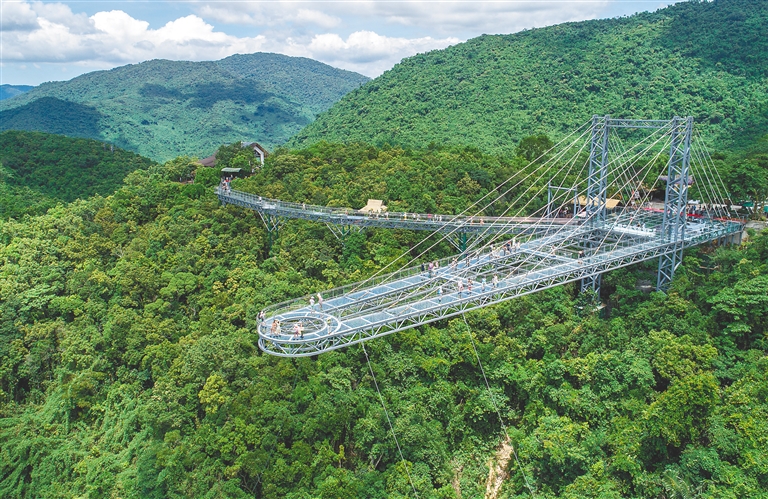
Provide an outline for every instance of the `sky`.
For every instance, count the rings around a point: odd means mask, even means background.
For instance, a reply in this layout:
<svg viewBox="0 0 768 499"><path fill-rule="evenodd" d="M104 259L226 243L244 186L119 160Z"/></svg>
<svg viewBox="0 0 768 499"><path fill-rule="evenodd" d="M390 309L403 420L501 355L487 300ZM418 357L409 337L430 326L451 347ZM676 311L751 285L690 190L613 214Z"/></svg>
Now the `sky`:
<svg viewBox="0 0 768 499"><path fill-rule="evenodd" d="M154 59L189 60L216 60L238 53L272 52L315 59L333 66L376 77L406 57L459 43L484 34L504 34L571 21L621 16L660 8L675 2L668 0L515 0L511 1L355 0L322 1L318 0L139 0L105 1L99 0L55 1L0 0L0 84L35 85L48 81L68 80L81 74Z"/></svg>

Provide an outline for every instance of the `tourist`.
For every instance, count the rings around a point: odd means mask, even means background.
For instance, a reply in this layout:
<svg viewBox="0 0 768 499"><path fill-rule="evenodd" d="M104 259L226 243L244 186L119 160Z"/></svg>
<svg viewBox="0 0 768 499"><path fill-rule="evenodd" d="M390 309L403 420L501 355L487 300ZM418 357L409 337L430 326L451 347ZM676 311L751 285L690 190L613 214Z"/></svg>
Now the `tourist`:
<svg viewBox="0 0 768 499"><path fill-rule="evenodd" d="M315 311L315 301L314 296L310 295L309 300L310 308L312 313L316 312Z"/></svg>
<svg viewBox="0 0 768 499"><path fill-rule="evenodd" d="M294 339L298 339L299 335L299 325L297 322L293 327L293 337Z"/></svg>
<svg viewBox="0 0 768 499"><path fill-rule="evenodd" d="M468 294L471 294L472 292L472 286L473 282L471 278L468 278L467 288L468 290Z"/></svg>
<svg viewBox="0 0 768 499"><path fill-rule="evenodd" d="M482 291L485 292L486 288L487 280L485 276L483 276L482 281Z"/></svg>
<svg viewBox="0 0 768 499"><path fill-rule="evenodd" d="M494 274L493 278L492 279L492 284L494 289L497 288L499 280L497 274Z"/></svg>
<svg viewBox="0 0 768 499"><path fill-rule="evenodd" d="M438 297L438 302L441 303L443 292L443 287L441 286L439 286L437 291Z"/></svg>
<svg viewBox="0 0 768 499"><path fill-rule="evenodd" d="M270 330L270 334L272 337L276 337L277 335L277 331L279 323L279 321L278 320L274 320L271 326Z"/></svg>
<svg viewBox="0 0 768 499"><path fill-rule="evenodd" d="M301 321L299 321L298 326L298 328L300 339L304 339L304 331L303 322Z"/></svg>
<svg viewBox="0 0 768 499"><path fill-rule="evenodd" d="M457 287L458 289L458 295L460 298L464 288L463 280L460 278L458 281Z"/></svg>
<svg viewBox="0 0 768 499"><path fill-rule="evenodd" d="M323 298L320 293L317 293L318 303L318 307L320 312L323 312Z"/></svg>

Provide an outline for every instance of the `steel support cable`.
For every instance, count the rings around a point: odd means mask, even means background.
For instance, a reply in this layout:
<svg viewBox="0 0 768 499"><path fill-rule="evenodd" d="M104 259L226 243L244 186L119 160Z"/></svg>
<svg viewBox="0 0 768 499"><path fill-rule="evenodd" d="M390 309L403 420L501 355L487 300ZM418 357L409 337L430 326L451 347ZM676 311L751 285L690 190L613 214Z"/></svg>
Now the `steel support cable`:
<svg viewBox="0 0 768 499"><path fill-rule="evenodd" d="M646 172L641 182L644 181L647 176L652 170L652 166L665 150L669 143L665 142L664 146L661 148L654 158L653 158L645 165L652 165ZM608 231L598 245L598 247L595 251L596 254L607 239L609 232ZM658 181L658 176L657 178L646 195L643 199L645 199L648 197ZM621 233L617 240L615 244L617 245L621 242L625 235L625 233ZM636 210L629 218L630 225L634 220L637 214ZM622 210L621 215L626 211L627 207L625 206ZM648 149L645 151L643 151L643 156ZM661 137L666 137L666 134ZM617 219L618 222L618 216Z"/></svg>
<svg viewBox="0 0 768 499"><path fill-rule="evenodd" d="M534 256L532 255L527 256L522 262L519 262L520 264L521 265L526 263ZM607 164L607 166L619 160L621 158L616 158ZM562 227L556 231L555 234L559 234L561 231L565 229L565 227ZM534 269L538 268L538 264L542 262L540 260L533 269L530 270L536 270ZM526 204L521 210L525 209L530 202L530 199L528 204L527 202ZM645 138L643 142L646 140L648 140L648 138ZM583 167L582 168L582 172L583 170L586 165ZM563 245L565 243L565 241L563 241ZM556 249L560 249L561 248L556 248ZM562 247L562 245L560 246L561 247ZM656 131L655 133L657 133ZM531 199L533 199L532 197ZM577 154L578 156L578 153ZM541 190L540 191L541 193ZM577 193L578 195L578 192Z"/></svg>
<svg viewBox="0 0 768 499"><path fill-rule="evenodd" d="M724 194L723 199L727 200L731 198L728 196L728 191L717 168L712 159L708 149L699 132L695 130L696 135L699 140L697 141L700 145L704 156L708 163L712 168L714 172L713 177L716 175L720 182L720 186L722 186L722 191ZM725 203L726 211L731 203ZM716 187L718 185L715 183Z"/></svg>
<svg viewBox="0 0 768 499"><path fill-rule="evenodd" d="M550 170L547 170L535 180L533 184L516 198L503 212L501 216L506 216L509 211L515 207L516 203L520 201L523 196L528 196L528 200L522 207L514 208L518 211L511 216L516 217L520 215L537 196L543 192L544 188L543 186L531 196L530 189L536 185ZM556 172L556 175L560 174L567 165L568 168L566 175L570 174L574 163L577 161L578 157L586 146L585 141L572 157L564 163L562 167ZM490 241L484 244L482 249L493 243L498 239L507 235L503 232L497 232ZM545 223L543 218L531 226L536 228ZM492 223L483 233L480 237L484 237L493 227ZM543 208L534 212L533 215L537 214L545 208ZM470 249L474 249L478 243L474 243ZM554 199L558 199L561 194L558 193Z"/></svg>
<svg viewBox="0 0 768 499"><path fill-rule="evenodd" d="M653 142L644 149L638 152L630 159L634 159L635 157L639 157L645 154L655 146L658 142L662 140L665 136L663 133L660 137ZM536 262L533 268L527 271L530 272L538 269L543 260L538 260L540 261ZM638 146L660 131L662 128L656 130L653 134L651 134L638 144ZM622 158L617 158L614 160L608 162L606 166L609 166L618 161ZM527 263L532 257L534 255L529 255L521 264ZM559 247L554 248L556 249L561 249L567 240L564 240ZM512 272L505 277L507 278L512 277ZM585 224L591 219L589 218L585 220Z"/></svg>
<svg viewBox="0 0 768 499"><path fill-rule="evenodd" d="M520 170L500 184L494 189L473 203L459 214L454 216L451 220L446 220L442 227L444 227L454 222L458 217L463 216L472 208L476 206L493 192L513 179L524 170ZM428 248L424 250L418 255L412 258L399 268L401 269L422 256L453 234L461 231L459 230L467 224L465 220L449 232L444 234L439 240L435 242ZM550 160L539 165L535 170L524 177L516 184L509 188L483 207L477 213L481 212L503 197L533 174L548 164ZM349 292L356 291L404 256L410 253L410 250L405 252L383 267L365 280L360 282L358 286ZM533 161L536 162L573 135L590 122L587 122L549 149ZM418 247L434 235L442 232L439 228L424 238L411 249ZM575 140L581 139L586 133L585 132Z"/></svg>
<svg viewBox="0 0 768 499"><path fill-rule="evenodd" d="M700 142L702 147L702 154L704 157L706 165L711 166L713 179L716 175L719 180L719 185L717 182L713 182L715 187L721 192L722 202L722 216L727 217L731 216L731 212L735 210L731 209L732 204L732 200L726 187L720 176L719 171L713 161L702 139L697 142ZM700 138L700 134L697 133L697 137ZM720 187L722 187L722 191L720 191Z"/></svg>
<svg viewBox="0 0 768 499"><path fill-rule="evenodd" d="M644 150L637 153L635 156L636 158L645 154L650 150L661 140L666 136L662 134L657 140L652 143ZM545 260L540 260L535 262L533 268L527 269L526 273L528 273L537 270L539 267ZM609 233L606 233L606 235L598 246L595 252L599 250L602 246L602 244L606 239ZM533 255L531 255L524 260L521 264L528 262ZM555 249L561 249L566 242L567 241L563 241L560 246ZM515 271L510 273L504 278L510 278ZM663 147L662 150L663 153Z"/></svg>
<svg viewBox="0 0 768 499"><path fill-rule="evenodd" d="M424 293L418 289L413 292L405 295L386 307L387 310L398 305L407 299L411 298ZM570 164L568 171L569 174L573 164L584 147L586 143L584 143L580 149L565 165L563 165L557 173L559 174L565 167ZM462 271L457 270L455 277L462 277L468 273L470 269L466 268ZM509 205L512 206L520 200L525 195L529 193L527 189L516 199ZM478 237L478 241L488 233L492 228L493 223ZM518 215L528 205L535 196L529 196L529 201L518 211ZM534 181L534 185L551 170L547 170ZM466 253L468 256L477 243L472 243L474 244L467 249ZM491 242L492 243L502 233L496 233ZM433 282L440 277L437 275L427 282ZM540 221L532 225L536 227L544 221ZM502 213L503 217L510 208L509 207ZM483 248L487 247L488 243L482 247ZM540 188L537 194L541 192Z"/></svg>
<svg viewBox="0 0 768 499"><path fill-rule="evenodd" d="M363 281L358 284L361 284L349 292L351 293L356 291L387 269L406 255L413 249L419 246L434 235L442 232L439 228L424 238L411 249L403 253ZM459 214L455 215L450 220L446 220L442 227L444 227L452 223L486 198L493 192L498 190L498 188L503 186L516 177L523 170L520 170L497 186L494 190L490 191L478 200L474 202ZM399 268L403 268L420 257L450 236L459 231L460 228L467 224L463 222L449 232L445 234L431 246ZM591 119L580 126L534 160L532 164L545 156L551 151L567 140L572 136L590 123ZM478 212L480 212L505 195L531 175L529 174L512 187L497 197ZM547 162L540 165L534 172L545 166ZM580 139L586 132L576 139Z"/></svg>
<svg viewBox="0 0 768 499"><path fill-rule="evenodd" d="M704 164L704 160L698 148L692 143L691 148L691 174L695 173L700 180L695 182L696 183L698 191L708 197L704 202L709 202L712 206L712 210L715 211L715 205L721 203L721 202L716 193L709 174ZM702 187L698 187L699 183Z"/></svg>
<svg viewBox="0 0 768 499"><path fill-rule="evenodd" d="M663 148L661 148L654 158L653 158L645 165L653 165L664 151L668 143L666 141ZM607 238L610 232L607 232L595 250L595 253L599 252ZM635 219L637 215L637 210L633 210L629 217L629 223L631 224ZM647 169L641 182L644 182L647 175L651 173L653 167ZM626 233L621 233L615 244L619 244L624 237ZM622 215L626 212L628 207L626 206L621 209L620 215ZM631 181L644 169L641 169L629 180ZM649 194L652 190L658 180L658 177L652 185ZM617 218L617 222L609 226L612 228L618 223L618 216Z"/></svg>
<svg viewBox="0 0 768 499"><path fill-rule="evenodd" d="M371 375L381 404L383 409L400 457L406 474L415 496L418 498L418 494L409 471L397 438L382 395L377 382L364 342L362 342L361 345L364 352Z"/></svg>
<svg viewBox="0 0 768 499"><path fill-rule="evenodd" d="M527 179L553 161L557 159L557 155L538 166L534 171L529 173L516 184L509 188L498 196L484 207L479 212L491 205L504 196ZM358 290L368 282L379 274L385 269L409 252L405 252L364 281L360 282L356 287L348 292L351 294ZM411 262L415 260L433 248L453 233L457 232L463 224L453 229L450 233L446 234L439 240L423 251L416 257L411 259ZM583 125L556 144L551 148L540 155L535 161L539 160L560 144L590 123L588 122ZM474 203L460 214L455 216L452 220L446 221L445 225L450 223L489 196L490 192ZM500 184L500 187L516 177L523 170L521 170ZM436 230L414 246L417 247L440 230ZM589 133L588 129L580 135L573 143L578 143L585 134ZM335 308L330 308L326 311L331 311ZM571 145L566 150L570 149Z"/></svg>
<svg viewBox="0 0 768 499"><path fill-rule="evenodd" d="M692 145L691 149L694 157L697 161L691 161L691 165L696 165L700 167L700 171L696 171L702 174L700 178L701 182L696 182L696 184L701 183L705 195L711 196L709 201L712 206L715 215L717 215L717 211L714 207L718 204L722 204L725 199L718 199L715 189L715 185L712 184L712 180L704 164L704 160L701 152ZM695 169L691 168L692 172ZM707 192L709 186L709 192Z"/></svg>
<svg viewBox="0 0 768 499"><path fill-rule="evenodd" d="M507 427L502 417L483 367L469 326L464 313L462 311L462 317L465 323L467 329L467 333L470 339L475 356L485 382L490 398L507 440L510 443L517 467L523 477L525 485L529 490L531 497L536 497L532 487L522 466L514 444L513 445L509 435Z"/></svg>
<svg viewBox="0 0 768 499"><path fill-rule="evenodd" d="M536 185L542 178L551 171L547 170L536 179L529 188L522 192L509 206L503 213L503 216L525 196L528 196L528 201L521 207L517 208L518 211L513 216L517 216L524 211L527 206L543 192L543 187L534 193L530 194L530 189ZM567 165L568 169L566 173L569 173L574 163L584 146L582 144L582 148L574 154L572 159L568 160L556 173L556 175L561 173ZM481 251L494 243L499 239L508 235L503 232L497 232L491 238L491 240L483 244L478 251ZM467 255L479 245L479 241L494 227L489 226L467 250ZM535 230L546 223L543 218L532 225ZM542 210L538 210L532 214L535 215ZM469 270L465 268L465 271Z"/></svg>
<svg viewBox="0 0 768 499"><path fill-rule="evenodd" d="M702 169L707 177L707 181L710 182L713 193L716 192L720 195L719 201L715 195L712 201L713 209L716 215L719 210L715 207L716 203L722 205L722 211L720 212L720 216L727 216L729 203L727 201L727 197L720 190L713 176L717 173L716 165L712 164L713 171L711 180L707 172L708 168L707 155L697 140L696 150L694 148L694 152L702 164Z"/></svg>
<svg viewBox="0 0 768 499"><path fill-rule="evenodd" d="M665 150L667 146L668 142L665 142L663 147L659 148L659 152L645 165L653 165ZM664 134L656 141L647 148L636 155L637 157L644 156L654 146L666 136L666 134ZM594 253L600 252L599 251L611 232L607 231L605 235L598 245L598 246L594 251ZM644 168L640 168L627 182L632 182ZM632 223L637 215L637 211L633 211L629 218L629 223ZM644 182L646 177L652 170L652 168L648 168L641 181ZM628 207L626 206L621 209L620 215L622 215L626 212ZM625 234L623 232L619 237L616 243L618 244L623 238ZM618 216L617 218L617 222L607 227L613 228L618 222ZM658 178L657 179L652 186L651 191L652 191Z"/></svg>

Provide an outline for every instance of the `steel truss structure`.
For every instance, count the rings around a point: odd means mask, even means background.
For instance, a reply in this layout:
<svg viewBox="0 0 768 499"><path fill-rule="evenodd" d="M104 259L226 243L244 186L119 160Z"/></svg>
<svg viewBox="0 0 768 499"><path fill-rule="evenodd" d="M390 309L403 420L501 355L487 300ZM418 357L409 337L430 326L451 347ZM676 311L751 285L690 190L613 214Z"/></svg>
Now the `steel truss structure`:
<svg viewBox="0 0 768 499"><path fill-rule="evenodd" d="M276 232L285 219L299 219L323 223L327 225L337 237L342 238L349 232L370 228L400 229L426 231L458 236L451 242L457 246L466 245L468 236L494 234L499 232L521 234L541 234L556 230L565 225L579 223L578 219L568 218L518 217L463 216L394 212L372 213L346 208L332 208L302 203L294 203L266 198L253 194L235 190L217 188L216 193L221 203L235 205L255 211L261 216L268 230Z"/></svg>
<svg viewBox="0 0 768 499"><path fill-rule="evenodd" d="M431 274L415 267L365 283L365 288L357 289L353 285L326 292L322 311L317 305L313 309L306 299L294 300L268 308L269 318L259 326L259 348L270 354L289 357L310 356L462 314L469 311L570 282L580 281L618 268L661 257L678 250L678 242L666 240L656 229L625 240L623 230L642 231L623 227L622 220L609 220L603 226L570 228L559 235L536 238L522 244L518 250L505 254L488 252L465 259L453 265L446 258ZM742 230L741 223L712 220L693 224L682 243L684 248L723 238ZM602 237L611 233L614 241L595 254L578 258L578 248L585 237ZM292 328L299 322L304 324L303 336L291 335ZM272 323L280 321L283 333L279 336L272 335ZM472 292L463 279L474 279Z"/></svg>
<svg viewBox="0 0 768 499"><path fill-rule="evenodd" d="M285 219L300 219L324 223L342 242L348 234L370 228L421 230L441 234L461 252L427 268L424 264L325 292L311 300L307 297L277 304L266 309L267 318L258 325L259 347L269 354L291 357L309 356L427 324L565 283L580 282L582 291L599 293L602 273L648 260L658 259L658 290L666 289L682 259L683 249L712 241L727 241L743 230L742 222L711 216L690 220L687 212L692 118L665 120L633 120L593 116L583 210L578 218L460 216L410 213L373 213L345 208L331 208L269 199L245 192L217 189L219 201L257 211L271 236L277 234ZM608 180L611 173L610 135L613 129L652 129L670 140L664 210L625 206L620 214L610 214L607 209ZM552 184L548 184L546 215L553 214ZM557 186L554 190L573 194L575 205L579 189Z"/></svg>

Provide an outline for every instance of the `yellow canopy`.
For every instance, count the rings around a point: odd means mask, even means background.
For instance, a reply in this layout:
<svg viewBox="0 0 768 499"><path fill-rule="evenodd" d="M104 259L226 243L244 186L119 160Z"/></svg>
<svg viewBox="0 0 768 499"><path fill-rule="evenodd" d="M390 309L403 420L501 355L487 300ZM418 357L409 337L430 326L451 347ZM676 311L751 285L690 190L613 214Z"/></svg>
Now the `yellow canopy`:
<svg viewBox="0 0 768 499"><path fill-rule="evenodd" d="M616 207L621 201L620 199L608 198L606 200L606 208L608 209L612 209ZM587 200L585 196L579 196L578 200L581 207L582 206L587 206Z"/></svg>

